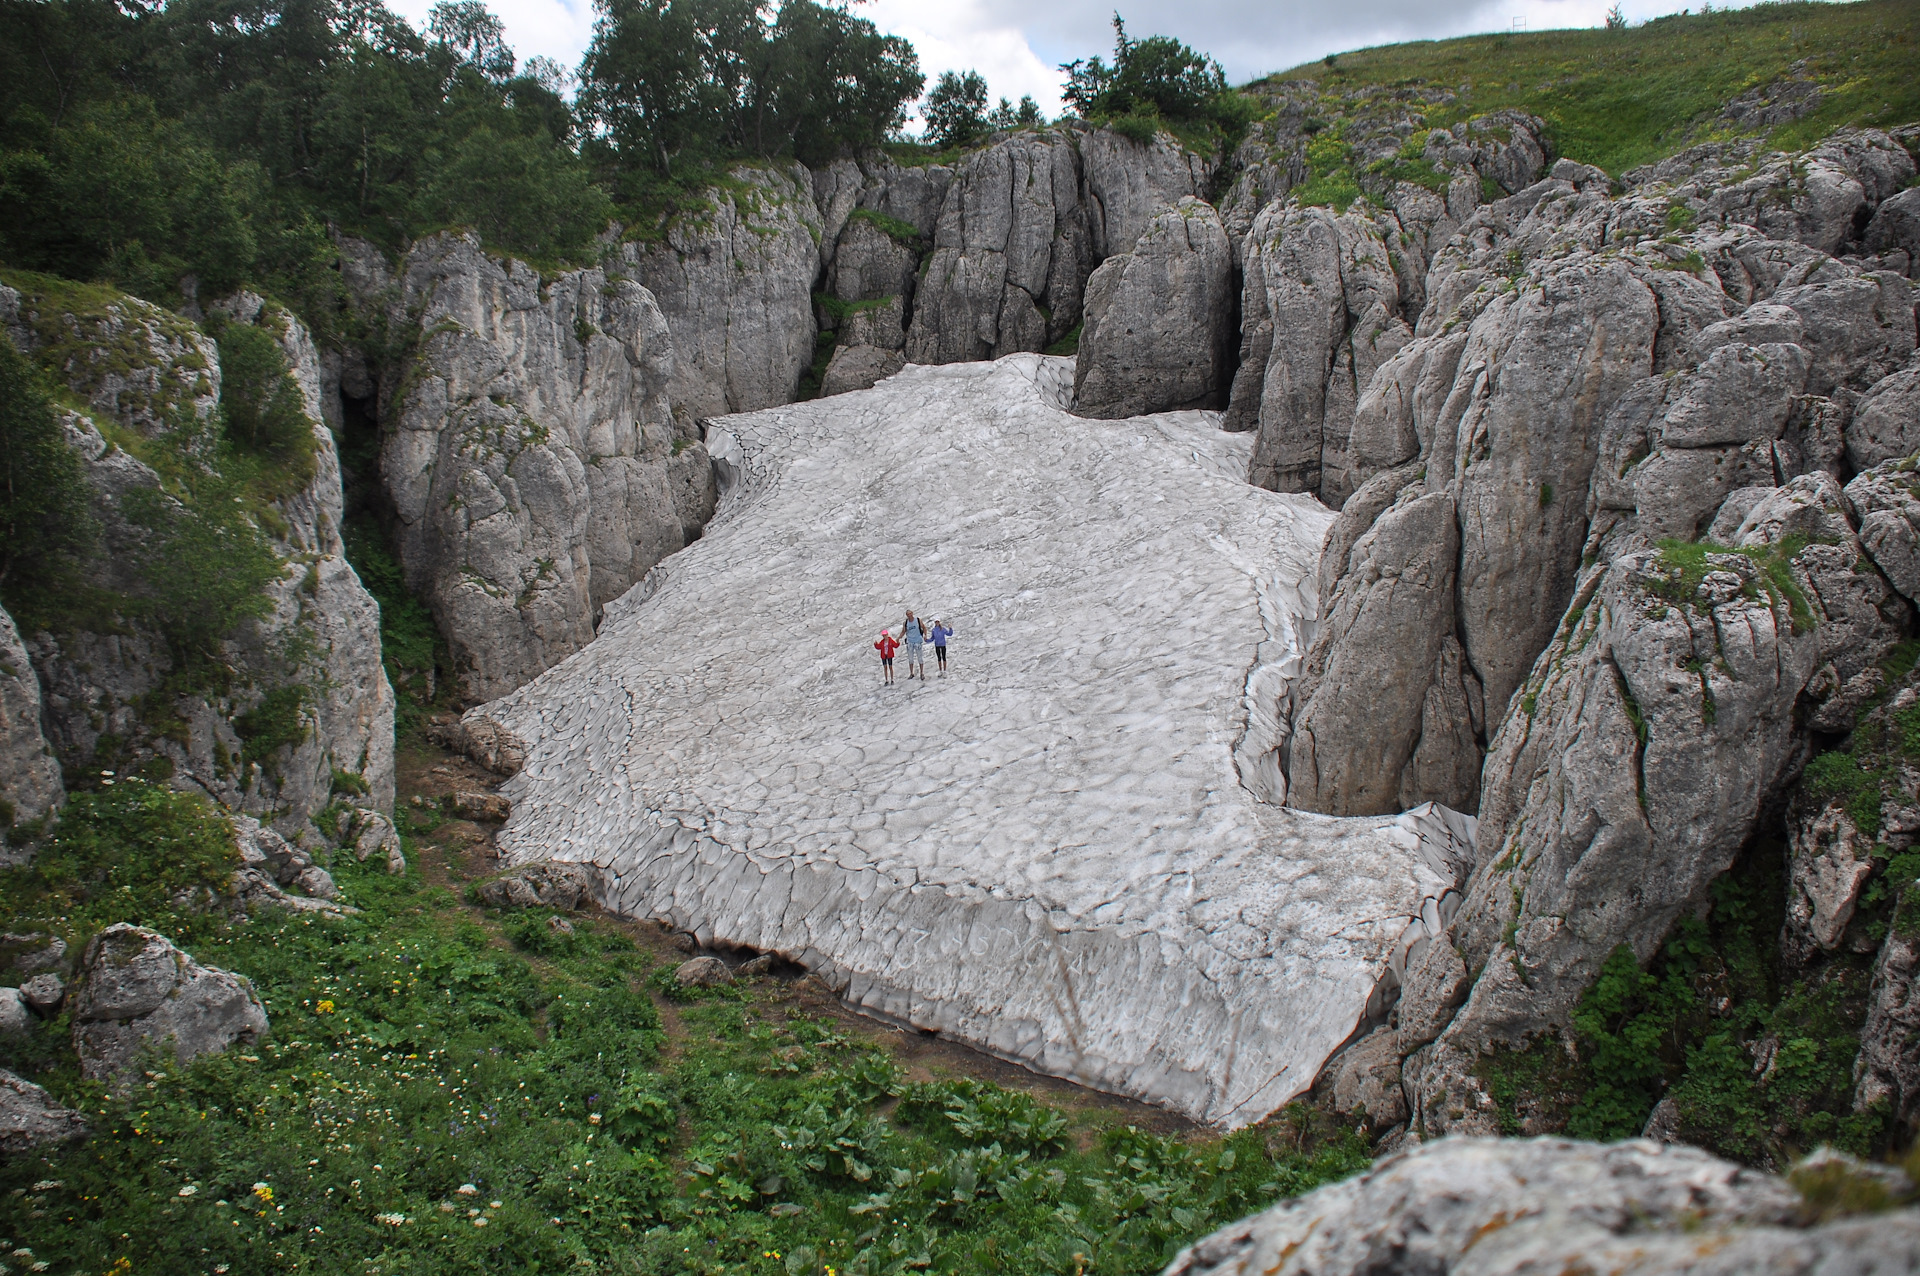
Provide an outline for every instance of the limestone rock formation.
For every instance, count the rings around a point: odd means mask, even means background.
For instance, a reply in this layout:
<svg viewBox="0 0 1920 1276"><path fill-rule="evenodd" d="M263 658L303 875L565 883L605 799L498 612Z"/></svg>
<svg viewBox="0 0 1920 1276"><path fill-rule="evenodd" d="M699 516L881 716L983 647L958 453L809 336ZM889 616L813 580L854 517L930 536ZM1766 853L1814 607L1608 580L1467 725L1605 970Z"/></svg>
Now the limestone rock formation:
<svg viewBox="0 0 1920 1276"><path fill-rule="evenodd" d="M1565 1271L1631 1272L1639 1276L1757 1272L1798 1274L1911 1270L1920 1260L1920 1210L1805 1225L1801 1196L1788 1182L1725 1162L1691 1148L1638 1141L1605 1146L1554 1139L1514 1140L1450 1139L1382 1159L1367 1173L1290 1200L1213 1233L1182 1252L1166 1269L1166 1276L1361 1276L1386 1271L1443 1272L1458 1276L1496 1276Z"/></svg>
<svg viewBox="0 0 1920 1276"><path fill-rule="evenodd" d="M40 684L12 617L0 608L0 805L0 829L37 820L62 801L64 791L59 765L42 731Z"/></svg>
<svg viewBox="0 0 1920 1276"><path fill-rule="evenodd" d="M572 911L594 901L604 886L602 873L590 864L556 861L534 861L476 887L475 894L482 902L498 908L521 908L538 907Z"/></svg>
<svg viewBox="0 0 1920 1276"><path fill-rule="evenodd" d="M1080 169L1072 135L1055 130L1017 134L966 158L948 188L917 292L905 349L909 363L936 364L997 358L1012 352L1044 349L1080 322L1083 284L1097 255L1082 203Z"/></svg>
<svg viewBox="0 0 1920 1276"><path fill-rule="evenodd" d="M48 740L63 765L76 770L105 757L128 769L151 761L177 785L205 790L233 808L298 824L330 802L336 771L359 776L375 805L390 806L393 797L392 696L381 663L377 608L343 555L340 474L332 437L322 420L319 359L308 332L288 311L243 292L217 305L225 323L259 328L277 342L313 439L309 464L296 486L271 492L270 511L256 518L283 569L265 585L267 610L224 637L221 656L234 676L227 692L163 691L176 662L161 633L139 615L121 616L107 633L77 627L23 636L40 685ZM155 530L132 515L129 499L153 500L177 516L181 507L157 469L140 458L181 450L199 466L216 463L219 440L213 417L222 396L218 345L190 320L134 298L20 292L0 286L0 324L23 350L41 360L88 408L65 415L68 440L81 457L102 542L86 567L91 587L134 598L150 590L136 562ZM289 743L244 765L246 714L261 707L298 717ZM146 697L164 695L174 723L157 725Z"/></svg>
<svg viewBox="0 0 1920 1276"><path fill-rule="evenodd" d="M83 1114L58 1103L45 1089L6 1070L0 1068L0 1157L16 1157L32 1151L85 1137L87 1124Z"/></svg>
<svg viewBox="0 0 1920 1276"><path fill-rule="evenodd" d="M1390 996L1389 976L1445 926L1440 902L1457 890L1471 824L1432 810L1338 821L1276 806L1278 726L1270 707L1296 673L1314 611L1314 564L1329 516L1311 500L1249 488L1242 478L1252 439L1219 432L1212 414L1183 413L1105 423L1068 415L1072 361L1020 354L991 364L912 367L867 393L709 422L709 442L733 475L708 533L610 610L595 643L522 689L466 715L467 734L519 740L525 767L505 785L514 812L497 839L510 864L556 859L597 865L600 902L625 915L662 919L700 944L750 948L804 964L854 1005L966 1041L1029 1066L1230 1126L1258 1119L1307 1087L1327 1056ZM949 678L881 686L871 642L908 607L953 621L959 646ZM784 621L826 595L842 600L845 623L796 655Z"/></svg>
<svg viewBox="0 0 1920 1276"><path fill-rule="evenodd" d="M675 424L670 395L677 364L665 317L647 287L600 269L573 272L544 284L532 266L490 259L471 236L443 234L418 244L403 263L395 323L413 322L422 335L409 370L390 398L397 425L384 444L380 468L399 523L400 550L407 577L431 606L452 648L467 695L501 695L591 641L599 611L700 531L715 499L710 467L691 421ZM791 395L760 375L740 372L738 393L749 398ZM717 300L714 293L688 277L688 305ZM706 349L728 350L726 338Z"/></svg>
<svg viewBox="0 0 1920 1276"><path fill-rule="evenodd" d="M627 343L635 368L660 359L669 343L676 357L647 372L648 381L660 378L683 430L697 417L758 409L791 400L813 356L812 290L819 272L822 225L811 174L797 164L785 168L744 166L731 171L728 184L708 189L700 212L672 220L661 244L622 243L617 270L645 288L663 321L667 341L640 337L631 320L607 313L616 340ZM576 309L593 321L588 291L602 281L581 284ZM633 309L637 300L623 295L622 308Z"/></svg>
<svg viewBox="0 0 1920 1276"><path fill-rule="evenodd" d="M1230 246L1215 209L1191 195L1151 221L1129 252L1109 257L1091 276L1086 286L1084 327L1078 348L1075 381L1075 411L1081 415L1108 419L1184 408L1215 407L1223 399L1233 339Z"/></svg>
<svg viewBox="0 0 1920 1276"><path fill-rule="evenodd" d="M82 1073L89 1078L119 1081L134 1067L147 1043L170 1049L180 1062L234 1045L255 1043L269 1028L264 1007L244 977L198 963L157 932L123 923L108 927L90 940L82 961L82 982L73 999L74 1044L80 1056Z"/></svg>
<svg viewBox="0 0 1920 1276"><path fill-rule="evenodd" d="M900 371L906 361L898 350L879 346L862 344L837 348L823 373L819 397L826 397L866 389Z"/></svg>

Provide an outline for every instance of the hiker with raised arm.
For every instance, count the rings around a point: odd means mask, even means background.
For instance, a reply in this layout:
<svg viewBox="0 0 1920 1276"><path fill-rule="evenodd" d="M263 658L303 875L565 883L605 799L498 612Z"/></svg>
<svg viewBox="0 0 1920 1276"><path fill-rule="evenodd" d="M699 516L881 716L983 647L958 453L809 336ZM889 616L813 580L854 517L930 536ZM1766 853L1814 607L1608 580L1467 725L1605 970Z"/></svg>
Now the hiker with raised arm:
<svg viewBox="0 0 1920 1276"><path fill-rule="evenodd" d="M890 632L883 629L879 639L872 645L880 652L883 668L883 685L894 685L894 657L899 645Z"/></svg>
<svg viewBox="0 0 1920 1276"><path fill-rule="evenodd" d="M924 682L924 647L926 632L924 623L917 619L913 611L909 610L903 623L901 640L905 650L908 678L913 679L917 665L920 679Z"/></svg>
<svg viewBox="0 0 1920 1276"><path fill-rule="evenodd" d="M930 634L936 657L938 675L944 677L947 672L947 642L954 632L942 619L935 619Z"/></svg>

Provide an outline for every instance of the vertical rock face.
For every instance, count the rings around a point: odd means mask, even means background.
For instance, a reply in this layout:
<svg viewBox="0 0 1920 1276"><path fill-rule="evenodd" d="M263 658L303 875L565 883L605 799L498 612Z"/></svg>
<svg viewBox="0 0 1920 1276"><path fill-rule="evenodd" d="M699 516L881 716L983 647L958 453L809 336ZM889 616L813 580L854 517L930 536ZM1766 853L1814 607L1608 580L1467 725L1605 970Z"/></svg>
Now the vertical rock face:
<svg viewBox="0 0 1920 1276"><path fill-rule="evenodd" d="M996 358L1004 354L1042 349L1080 322L1083 283L1096 256L1081 199L1079 170L1072 136L1056 131L1018 134L969 157L957 170L945 198L917 296L905 351L909 362L937 364Z"/></svg>
<svg viewBox="0 0 1920 1276"><path fill-rule="evenodd" d="M620 253L623 272L644 286L658 306L675 353L664 389L682 419L747 411L791 401L813 356L815 330L811 294L820 268L822 225L810 173L796 165L783 169L744 167L734 170L729 184L705 192L706 210L674 220L660 245L623 244Z"/></svg>
<svg viewBox="0 0 1920 1276"><path fill-rule="evenodd" d="M1129 251L1163 210L1188 197L1206 197L1213 179L1214 162L1181 147L1169 134L1159 133L1149 142L1134 141L1108 129L1079 131L1075 136L1084 182L1084 201L1091 249L1096 260Z"/></svg>
<svg viewBox="0 0 1920 1276"><path fill-rule="evenodd" d="M1153 218L1130 252L1108 258L1091 276L1086 290L1084 331L1079 345L1075 379L1075 411L1083 416L1114 418L1185 408L1214 406L1224 389L1231 344L1230 248L1217 212L1201 200L1185 196L1176 207Z"/></svg>
<svg viewBox="0 0 1920 1276"><path fill-rule="evenodd" d="M59 765L42 731L40 685L12 617L0 609L0 801L6 804L0 815L0 828L35 820L60 803L64 795Z"/></svg>
<svg viewBox="0 0 1920 1276"><path fill-rule="evenodd" d="M391 401L398 425L384 444L380 468L399 520L402 556L409 580L429 600L453 648L466 695L489 696L514 688L591 640L599 611L697 533L713 509L714 489L708 459L691 422L675 423L670 398L676 356L665 319L646 287L600 270L573 272L546 283L523 262L494 262L471 237L442 235L416 246L402 267L400 305L421 330L420 344Z"/></svg>
<svg viewBox="0 0 1920 1276"><path fill-rule="evenodd" d="M305 327L284 310L245 292L218 304L226 323L258 328L277 342L313 442L301 479L266 494L257 520L282 568L265 583L266 612L226 635L221 648L230 673L222 687L184 687L168 679L177 671L163 635L138 613L124 616L106 633L70 623L23 637L42 691L42 716L50 743L64 768L153 766L232 807L275 819L302 821L329 802L336 771L360 776L373 803L389 808L393 799L392 694L381 666L378 609L343 556L340 474L332 437L321 419L319 359ZM81 458L102 543L84 568L87 586L127 597L141 597L150 587L136 563L155 531L130 517L127 499L153 500L178 515L178 490L140 456L181 457L204 474L213 472L220 456L215 414L222 388L219 346L191 321L131 297L50 291L42 295L0 288L0 317L12 339L89 406L64 417L68 440ZM278 724L276 747L247 761L246 715L265 705L290 720Z"/></svg>

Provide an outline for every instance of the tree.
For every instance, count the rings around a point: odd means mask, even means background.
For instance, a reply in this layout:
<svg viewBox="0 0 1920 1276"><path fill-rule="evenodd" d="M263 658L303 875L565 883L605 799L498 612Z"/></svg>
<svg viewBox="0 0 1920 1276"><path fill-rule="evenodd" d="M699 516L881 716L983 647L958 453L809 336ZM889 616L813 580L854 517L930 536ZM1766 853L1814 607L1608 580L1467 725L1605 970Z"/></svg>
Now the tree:
<svg viewBox="0 0 1920 1276"><path fill-rule="evenodd" d="M1173 121L1220 120L1229 90L1222 67L1214 60L1169 37L1155 36L1136 42L1127 36L1122 18L1116 12L1112 23L1116 38L1113 65L1109 67L1098 57L1061 64L1059 69L1068 76L1062 96L1086 118L1142 114Z"/></svg>
<svg viewBox="0 0 1920 1276"><path fill-rule="evenodd" d="M1615 3L1607 12L1605 18L1605 29L1609 31L1623 31L1627 29L1628 23L1619 4Z"/></svg>
<svg viewBox="0 0 1920 1276"><path fill-rule="evenodd" d="M1024 95L1016 109L1005 97L1000 98L996 107L987 117L988 126L995 130L1006 130L1042 126L1046 121L1031 95Z"/></svg>
<svg viewBox="0 0 1920 1276"><path fill-rule="evenodd" d="M29 621L39 614L48 592L59 588L70 562L90 549L95 534L80 462L65 440L56 411L31 364L6 337L0 335L0 603Z"/></svg>
<svg viewBox="0 0 1920 1276"><path fill-rule="evenodd" d="M927 124L927 141L940 148L969 145L988 131L986 79L971 69L962 75L950 70L943 73L927 97L921 113Z"/></svg>
<svg viewBox="0 0 1920 1276"><path fill-rule="evenodd" d="M477 0L438 0L429 15L429 31L439 42L457 55L461 63L472 68L491 81L502 84L512 76L516 59L506 42L504 23Z"/></svg>

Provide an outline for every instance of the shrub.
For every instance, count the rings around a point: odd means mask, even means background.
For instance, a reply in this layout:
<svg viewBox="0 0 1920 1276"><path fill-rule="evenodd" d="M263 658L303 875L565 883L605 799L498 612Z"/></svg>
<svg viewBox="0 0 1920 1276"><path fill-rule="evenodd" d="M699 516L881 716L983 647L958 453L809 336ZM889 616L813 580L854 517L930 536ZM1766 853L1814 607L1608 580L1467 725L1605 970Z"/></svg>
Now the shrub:
<svg viewBox="0 0 1920 1276"><path fill-rule="evenodd" d="M88 506L87 488L79 459L67 444L52 401L34 368L9 339L0 339L0 603L28 626L64 609L59 594L73 588L76 563L93 548L96 531Z"/></svg>

